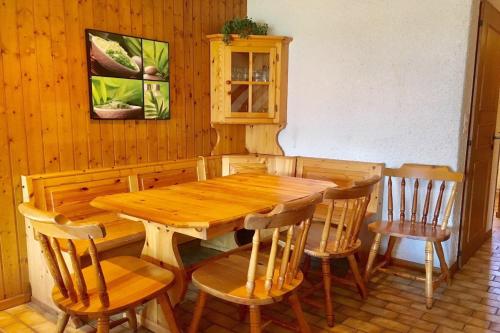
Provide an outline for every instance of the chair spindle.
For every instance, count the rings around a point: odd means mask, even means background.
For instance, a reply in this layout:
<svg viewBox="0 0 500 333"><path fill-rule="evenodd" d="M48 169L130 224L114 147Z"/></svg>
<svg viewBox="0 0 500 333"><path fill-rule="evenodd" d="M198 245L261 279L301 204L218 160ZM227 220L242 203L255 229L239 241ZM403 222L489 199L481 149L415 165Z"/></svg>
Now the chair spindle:
<svg viewBox="0 0 500 333"><path fill-rule="evenodd" d="M97 286L101 303L105 307L109 307L109 294L108 296L105 280L99 260L97 250L94 241L90 237L89 242L89 252L91 259L92 264L94 267L96 272Z"/></svg>
<svg viewBox="0 0 500 333"><path fill-rule="evenodd" d="M281 290L284 284L288 265L289 261L292 241L292 239L294 232L294 226L292 226L288 229L287 233L285 247L284 247L282 256L281 263L278 280L278 289L280 289Z"/></svg>
<svg viewBox="0 0 500 333"><path fill-rule="evenodd" d="M274 271L275 267L275 262L277 251L279 236L279 228L275 228L273 234L272 239L272 243L269 258L267 267L265 285L265 289L268 295L269 295L271 288L272 288Z"/></svg>
<svg viewBox="0 0 500 333"><path fill-rule="evenodd" d="M406 181L404 177L401 180L401 191L400 210L400 222L403 223L405 219L405 200L406 202L405 189Z"/></svg>
<svg viewBox="0 0 500 333"><path fill-rule="evenodd" d="M68 292L69 298L74 302L78 301L71 276L69 272L68 268L64 259L61 252L58 240L52 236L51 243L52 249L58 264L63 280L65 286Z"/></svg>
<svg viewBox="0 0 500 333"><path fill-rule="evenodd" d="M446 207L445 212L441 226L441 229L444 230L446 229L448 224L451 213L452 208L455 200L456 193L457 183L454 183L452 187L451 191Z"/></svg>
<svg viewBox="0 0 500 333"><path fill-rule="evenodd" d="M434 216L433 219L432 224L434 228L437 226L439 216L443 198L443 194L445 189L445 182L444 180L441 184L439 193L436 205L434 212Z"/></svg>
<svg viewBox="0 0 500 333"><path fill-rule="evenodd" d="M74 244L72 240L68 238L67 242L68 246L68 252L70 256L72 266L76 281L78 294L81 300L84 305L88 305L89 301L88 293L87 292L87 287L83 275L80 264L80 260L78 259L76 249Z"/></svg>
<svg viewBox="0 0 500 333"><path fill-rule="evenodd" d="M252 249L249 266L247 277L246 287L247 293L250 297L253 295L255 287L255 281L256 269L258 258L258 254L260 242L260 230L255 230L252 242Z"/></svg>
<svg viewBox="0 0 500 333"><path fill-rule="evenodd" d="M423 213L421 222L424 224L426 224L429 210L430 202L430 198L433 185L432 180L429 180L427 186L427 190L425 199L424 204Z"/></svg>
<svg viewBox="0 0 500 333"><path fill-rule="evenodd" d="M412 207L411 222L412 224L416 223L416 218L418 199L419 181L418 179L415 179L414 186L413 198Z"/></svg>
<svg viewBox="0 0 500 333"><path fill-rule="evenodd" d="M38 236L47 265L56 285L61 293L65 298L68 298L69 294L64 284L62 276L55 258L54 259L54 254L50 246L48 237L42 234L38 233Z"/></svg>
<svg viewBox="0 0 500 333"><path fill-rule="evenodd" d="M323 228L320 243L320 251L323 252L325 251L328 241L331 225L333 213L335 206L335 201L331 199L331 204L328 205L328 209L327 214Z"/></svg>
<svg viewBox="0 0 500 333"><path fill-rule="evenodd" d="M392 184L392 178L390 175L388 178L388 220L389 222L393 222L393 203Z"/></svg>
<svg viewBox="0 0 500 333"><path fill-rule="evenodd" d="M350 242L350 240L352 233L352 229L355 223L357 217L356 214L358 210L360 203L359 199L354 199L354 202L352 210L353 213L351 214L346 228L345 227L345 232L344 236L341 241L341 245L340 249L342 250L346 248Z"/></svg>
<svg viewBox="0 0 500 333"><path fill-rule="evenodd" d="M343 208L339 222L337 226L337 230L335 240L333 246L333 251L337 251L339 248L342 235L344 228L346 218L349 207L349 202L350 201L346 200Z"/></svg>

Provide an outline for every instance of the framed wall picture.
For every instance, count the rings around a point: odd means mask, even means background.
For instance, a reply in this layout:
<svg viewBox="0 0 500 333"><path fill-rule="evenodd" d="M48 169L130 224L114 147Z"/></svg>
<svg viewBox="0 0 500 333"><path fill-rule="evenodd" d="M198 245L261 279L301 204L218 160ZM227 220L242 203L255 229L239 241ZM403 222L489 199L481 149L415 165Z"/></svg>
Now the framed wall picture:
<svg viewBox="0 0 500 333"><path fill-rule="evenodd" d="M168 42L159 41L95 30L87 29L86 34L90 111L92 119L170 119L170 88L169 65L169 46Z"/></svg>

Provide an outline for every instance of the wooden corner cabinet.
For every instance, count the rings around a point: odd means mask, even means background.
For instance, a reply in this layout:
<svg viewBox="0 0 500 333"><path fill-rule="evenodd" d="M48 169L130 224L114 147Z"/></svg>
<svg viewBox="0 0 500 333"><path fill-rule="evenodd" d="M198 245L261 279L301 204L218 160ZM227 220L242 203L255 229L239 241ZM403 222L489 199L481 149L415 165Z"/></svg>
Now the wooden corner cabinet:
<svg viewBox="0 0 500 333"><path fill-rule="evenodd" d="M229 45L223 42L223 34L208 35L210 43L211 81L211 123L217 134L217 140L212 155L239 153L253 153L283 155L283 151L277 140L278 133L286 126L288 63L288 46L292 38L280 36L251 36L247 38L241 38L237 35L233 35Z"/></svg>

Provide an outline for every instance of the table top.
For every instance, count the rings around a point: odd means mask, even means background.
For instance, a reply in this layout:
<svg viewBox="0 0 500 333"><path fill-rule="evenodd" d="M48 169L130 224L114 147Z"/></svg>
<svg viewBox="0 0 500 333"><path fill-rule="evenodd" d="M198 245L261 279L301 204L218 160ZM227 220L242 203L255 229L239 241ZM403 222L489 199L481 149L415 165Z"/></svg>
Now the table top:
<svg viewBox="0 0 500 333"><path fill-rule="evenodd" d="M236 220L251 213L268 211L278 204L302 198L316 193L320 193L329 187L336 186L333 182L294 177L254 174L238 174L229 176L215 178L204 181L186 183L155 189L97 197L90 204L95 207L178 228L208 228L219 224Z"/></svg>

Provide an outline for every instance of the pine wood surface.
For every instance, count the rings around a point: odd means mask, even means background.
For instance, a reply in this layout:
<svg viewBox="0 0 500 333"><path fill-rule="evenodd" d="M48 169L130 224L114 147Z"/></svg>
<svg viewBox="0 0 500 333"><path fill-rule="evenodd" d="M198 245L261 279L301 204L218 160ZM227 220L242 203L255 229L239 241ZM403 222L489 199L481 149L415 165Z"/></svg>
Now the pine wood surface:
<svg viewBox="0 0 500 333"><path fill-rule="evenodd" d="M246 16L246 0L217 1L145 0L87 0L83 1L65 0L48 0L26 1L6 0L0 6L0 41L2 48L0 55L0 198L1 212L0 239L1 243L0 286L0 300L27 294L29 290L24 221L14 208L22 201L20 175L169 160L210 154L215 136L210 127L209 43L205 35L219 32L224 20ZM87 71L84 29L90 28L170 41L170 74L174 85L171 89L171 121L102 121L89 119Z"/></svg>
<svg viewBox="0 0 500 333"><path fill-rule="evenodd" d="M292 177L249 174L241 174L207 180L207 181L187 183L164 188L131 193L117 194L95 198L91 203L95 207L178 228L208 228L240 219L250 213L266 211L279 203L298 199L315 193L322 192L328 187L335 186L333 182Z"/></svg>

